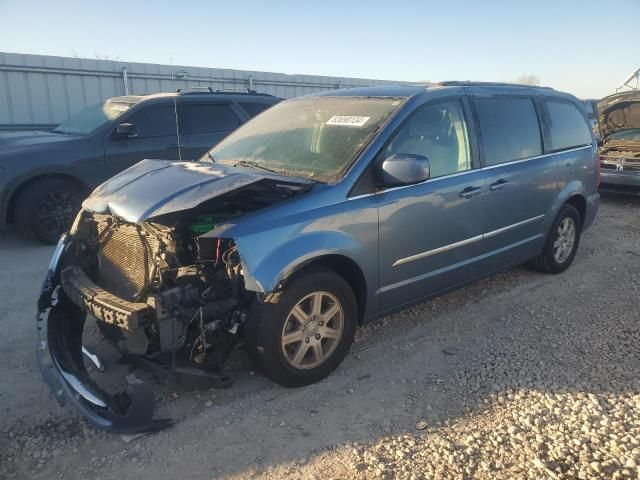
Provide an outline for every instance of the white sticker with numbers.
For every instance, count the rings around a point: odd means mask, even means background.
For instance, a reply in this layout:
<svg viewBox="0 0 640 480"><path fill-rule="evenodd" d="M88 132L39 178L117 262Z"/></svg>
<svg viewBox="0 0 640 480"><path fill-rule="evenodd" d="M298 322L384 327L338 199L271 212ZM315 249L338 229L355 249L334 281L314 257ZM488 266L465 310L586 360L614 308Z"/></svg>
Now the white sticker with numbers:
<svg viewBox="0 0 640 480"><path fill-rule="evenodd" d="M351 116L337 115L331 117L326 123L327 125L342 126L357 127L363 127L370 118L371 117L357 116Z"/></svg>

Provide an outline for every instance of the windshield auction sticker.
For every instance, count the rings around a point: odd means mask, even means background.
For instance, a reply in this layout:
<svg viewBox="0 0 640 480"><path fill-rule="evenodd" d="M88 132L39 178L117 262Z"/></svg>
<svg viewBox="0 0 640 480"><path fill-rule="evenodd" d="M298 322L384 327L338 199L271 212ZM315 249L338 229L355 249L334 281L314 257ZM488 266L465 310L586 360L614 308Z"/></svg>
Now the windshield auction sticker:
<svg viewBox="0 0 640 480"><path fill-rule="evenodd" d="M363 127L370 118L371 117L357 116L345 116L337 115L331 117L326 123L327 125L344 126L357 127Z"/></svg>

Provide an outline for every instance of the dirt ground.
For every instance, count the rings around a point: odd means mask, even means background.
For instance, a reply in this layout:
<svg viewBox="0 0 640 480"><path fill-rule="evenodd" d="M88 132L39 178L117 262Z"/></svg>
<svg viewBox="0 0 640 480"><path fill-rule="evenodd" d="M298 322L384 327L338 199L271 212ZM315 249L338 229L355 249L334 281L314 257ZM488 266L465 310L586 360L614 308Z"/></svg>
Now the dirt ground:
<svg viewBox="0 0 640 480"><path fill-rule="evenodd" d="M584 234L574 265L561 276L542 275L523 266L360 328L350 355L336 372L320 383L302 389L287 389L274 385L253 370L243 352L238 352L229 367L238 380L227 390L192 391L172 385L158 385L159 415L175 418L174 427L127 442L122 437L93 429L74 410L58 408L41 379L35 363L35 301L52 249L26 241L11 231L0 243L0 478L191 479L234 478L639 478L640 455L640 198L605 196L595 225Z"/></svg>

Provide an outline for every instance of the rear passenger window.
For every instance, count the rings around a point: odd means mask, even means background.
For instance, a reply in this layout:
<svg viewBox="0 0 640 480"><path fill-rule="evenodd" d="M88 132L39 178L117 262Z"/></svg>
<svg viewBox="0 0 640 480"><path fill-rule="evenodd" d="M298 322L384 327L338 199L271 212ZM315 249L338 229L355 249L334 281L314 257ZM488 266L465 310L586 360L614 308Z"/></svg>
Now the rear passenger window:
<svg viewBox="0 0 640 480"><path fill-rule="evenodd" d="M255 116L265 110L271 106L270 104L259 103L247 102L239 102L240 105L250 117Z"/></svg>
<svg viewBox="0 0 640 480"><path fill-rule="evenodd" d="M486 99L476 99L475 102L486 165L494 165L527 158L542 154L542 145L539 125L533 101L528 98L490 98Z"/></svg>
<svg viewBox="0 0 640 480"><path fill-rule="evenodd" d="M558 151L588 145L592 143L591 133L582 114L576 106L568 102L548 100L544 102L547 114L549 126L549 136L546 147L547 151Z"/></svg>
<svg viewBox="0 0 640 480"><path fill-rule="evenodd" d="M195 104L184 106L181 111L182 115L181 123L186 127L184 133L191 134L221 131L233 130L239 126L240 122L238 118L229 105L225 104Z"/></svg>

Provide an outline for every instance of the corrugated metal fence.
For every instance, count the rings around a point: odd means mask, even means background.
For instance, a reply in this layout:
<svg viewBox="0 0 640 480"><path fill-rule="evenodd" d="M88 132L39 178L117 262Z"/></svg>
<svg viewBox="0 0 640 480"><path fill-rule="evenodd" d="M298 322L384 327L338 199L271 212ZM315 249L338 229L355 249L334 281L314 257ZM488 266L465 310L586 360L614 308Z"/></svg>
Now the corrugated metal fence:
<svg viewBox="0 0 640 480"><path fill-rule="evenodd" d="M174 77L172 82L172 66L166 65L8 53L0 53L0 130L51 128L86 107L111 97L128 94L144 94L173 91L178 88L199 87L210 87L214 89L244 90L248 88L286 98L337 88L405 83L381 80L303 75L290 75L279 73L211 68L173 66Z"/></svg>

